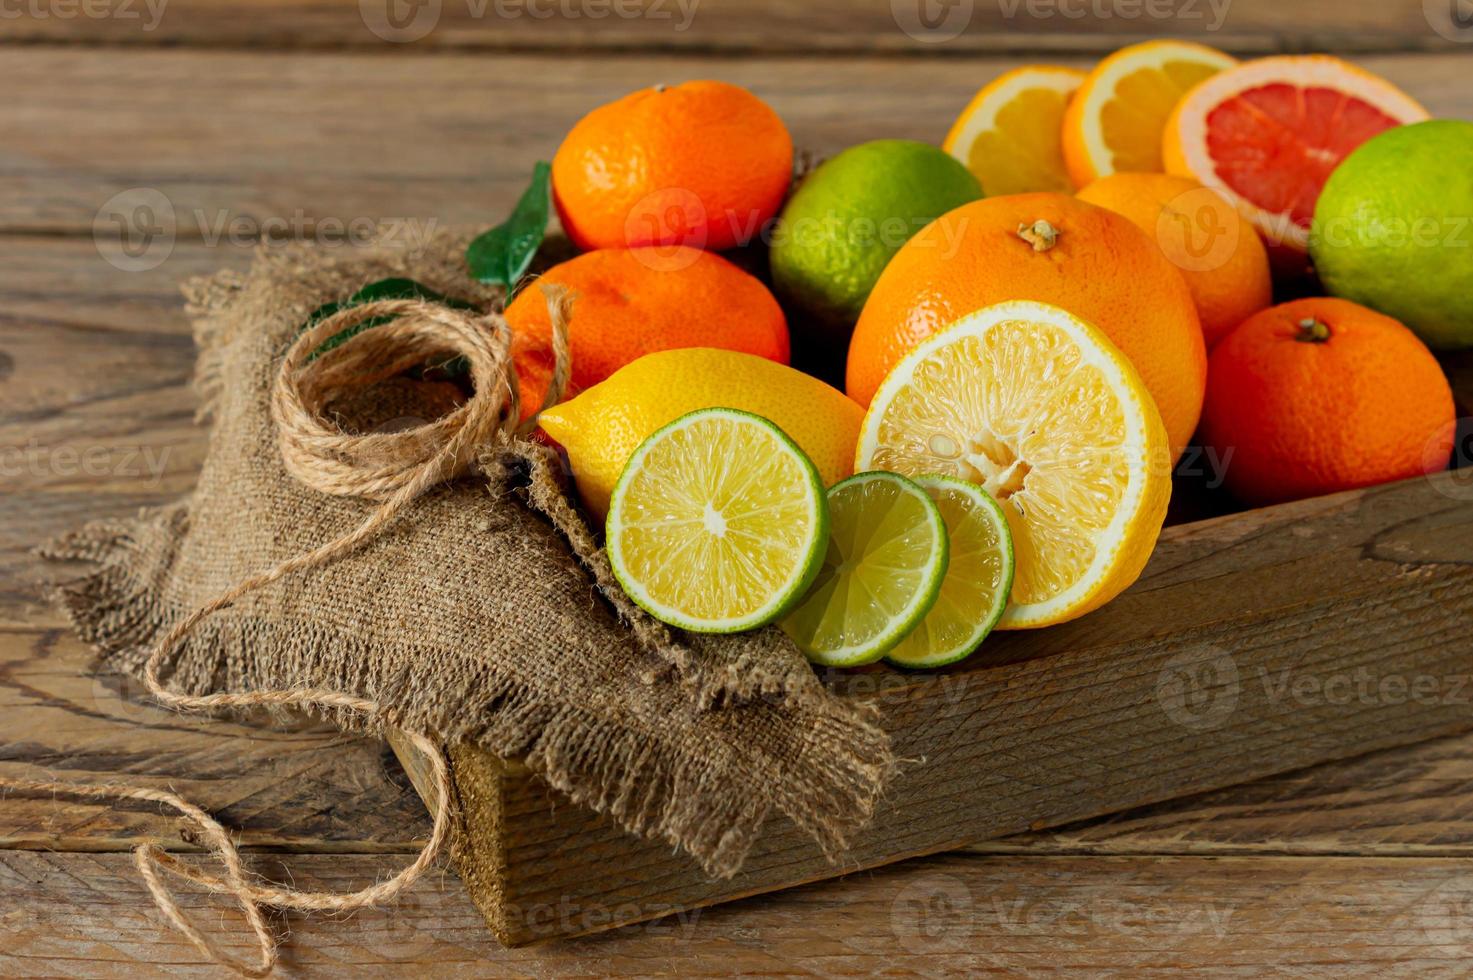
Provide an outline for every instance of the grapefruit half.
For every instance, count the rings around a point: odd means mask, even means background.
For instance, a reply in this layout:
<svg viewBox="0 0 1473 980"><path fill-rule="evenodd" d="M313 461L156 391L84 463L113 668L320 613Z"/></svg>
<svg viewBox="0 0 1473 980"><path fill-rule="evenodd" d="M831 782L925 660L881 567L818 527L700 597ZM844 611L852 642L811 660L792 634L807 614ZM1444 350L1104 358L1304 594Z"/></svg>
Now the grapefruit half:
<svg viewBox="0 0 1473 980"><path fill-rule="evenodd" d="M1237 65L1210 77L1189 91L1173 111L1163 135L1162 158L1169 173L1190 177L1228 197L1271 244L1301 255L1307 250L1310 227L1318 197L1331 172L1358 146L1387 129L1428 119L1427 110L1388 81L1331 55L1270 57Z"/></svg>

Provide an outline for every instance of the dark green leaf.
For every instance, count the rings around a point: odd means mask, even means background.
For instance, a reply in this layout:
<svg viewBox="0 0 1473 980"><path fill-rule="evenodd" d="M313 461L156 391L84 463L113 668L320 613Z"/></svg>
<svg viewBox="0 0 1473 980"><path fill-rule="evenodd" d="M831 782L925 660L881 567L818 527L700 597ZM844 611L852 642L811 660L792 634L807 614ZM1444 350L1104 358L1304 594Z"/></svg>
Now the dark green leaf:
<svg viewBox="0 0 1473 980"><path fill-rule="evenodd" d="M474 239L467 248L466 259L472 276L482 282L504 286L510 296L529 267L544 238L549 217L550 165L539 161L534 168L531 183L506 221Z"/></svg>
<svg viewBox="0 0 1473 980"><path fill-rule="evenodd" d="M365 285L345 300L326 303L313 312L304 325L303 331L340 311L373 301L397 299L418 299L439 303L459 309L468 310L475 309L474 305L466 301L446 296L412 279L395 277L384 279ZM338 346L359 333L389 321L392 317L373 317L328 338L311 355L310 360Z"/></svg>

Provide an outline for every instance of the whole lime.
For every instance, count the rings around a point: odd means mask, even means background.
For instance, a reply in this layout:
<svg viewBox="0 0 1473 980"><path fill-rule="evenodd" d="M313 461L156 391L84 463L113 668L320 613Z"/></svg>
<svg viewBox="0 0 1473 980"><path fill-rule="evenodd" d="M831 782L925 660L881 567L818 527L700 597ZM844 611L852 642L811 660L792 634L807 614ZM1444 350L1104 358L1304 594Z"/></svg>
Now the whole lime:
<svg viewBox="0 0 1473 980"><path fill-rule="evenodd" d="M846 339L876 280L893 254L924 226L948 211L983 196L978 180L963 165L936 146L909 140L887 139L864 143L845 150L818 166L801 184L784 207L773 234L770 257L772 280L779 295L798 315L798 329L803 320L836 340Z"/></svg>
<svg viewBox="0 0 1473 980"><path fill-rule="evenodd" d="M1430 346L1441 349L1473 348L1473 122L1435 120L1388 130L1359 146L1330 176L1316 206L1309 249L1322 282L1331 294L1369 306L1408 325Z"/></svg>

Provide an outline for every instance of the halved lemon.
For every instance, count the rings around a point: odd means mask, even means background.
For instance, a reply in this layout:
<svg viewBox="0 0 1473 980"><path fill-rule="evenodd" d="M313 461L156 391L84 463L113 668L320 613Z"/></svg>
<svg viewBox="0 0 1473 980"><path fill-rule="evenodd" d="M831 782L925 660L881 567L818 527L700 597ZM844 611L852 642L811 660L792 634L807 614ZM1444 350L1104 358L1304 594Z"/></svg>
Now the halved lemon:
<svg viewBox="0 0 1473 980"><path fill-rule="evenodd" d="M1001 507L980 486L953 477L925 475L913 479L934 498L947 528L950 547L947 570L937 600L920 624L886 655L891 664L912 668L934 668L957 662L972 653L993 629L1005 610L1014 577L1014 557L1009 526Z"/></svg>
<svg viewBox="0 0 1473 980"><path fill-rule="evenodd" d="M1350 153L1371 138L1391 128L1429 119L1428 110L1388 81L1343 60L1325 55L1271 57L1250 61L1209 78L1188 92L1172 113L1163 134L1163 160L1169 173L1191 177L1231 200L1271 244L1305 253L1315 206L1328 177Z"/></svg>
<svg viewBox="0 0 1473 980"><path fill-rule="evenodd" d="M931 609L938 596L947 569L949 546L946 526L935 503L921 486L893 472L865 472L840 482L828 491L831 533L821 569L809 593L783 622L782 627L811 661L826 666L854 666L878 660L904 639Z"/></svg>
<svg viewBox="0 0 1473 980"><path fill-rule="evenodd" d="M615 488L606 523L607 550L615 576L630 598L659 620L687 630L724 633L755 628L776 620L802 596L818 571L829 533L824 491L816 468L791 439L767 419L733 409L714 408L688 413L653 433L631 456Z"/></svg>
<svg viewBox="0 0 1473 980"><path fill-rule="evenodd" d="M863 423L856 459L859 467L891 470L909 475L946 474L979 484L1000 502L1011 529L1016 565L1011 601L998 624L1000 628L1039 627L1075 618L1109 601L1139 577L1160 532L1170 494L1171 451L1161 418L1141 378L1103 332L1055 306L1028 301L999 304L974 312L922 342L897 364L878 390Z"/></svg>
<svg viewBox="0 0 1473 980"><path fill-rule="evenodd" d="M981 89L957 118L943 144L943 149L967 166L978 179L986 196L1040 191L1070 192L1073 188L1066 171L1061 144L1062 119L1070 99L1087 75L1082 71L1068 67L1037 65L1010 70Z"/></svg>
<svg viewBox="0 0 1473 980"><path fill-rule="evenodd" d="M1182 96L1203 80L1238 63L1233 57L1201 44L1176 40L1156 40L1128 46L1101 61L1087 76L1067 109L1062 127L1062 146L1068 172L1076 187L1082 187L1103 176L1118 172L1162 172L1161 140L1168 118Z"/></svg>

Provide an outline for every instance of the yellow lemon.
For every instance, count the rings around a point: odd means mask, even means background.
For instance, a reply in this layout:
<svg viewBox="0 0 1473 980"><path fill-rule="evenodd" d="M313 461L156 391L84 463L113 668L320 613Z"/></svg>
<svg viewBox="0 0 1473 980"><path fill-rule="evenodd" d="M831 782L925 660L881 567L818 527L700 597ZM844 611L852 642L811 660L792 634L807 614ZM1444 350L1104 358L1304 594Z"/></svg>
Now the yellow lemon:
<svg viewBox="0 0 1473 980"><path fill-rule="evenodd" d="M539 418L542 429L566 449L581 498L598 522L607 516L610 498L628 459L650 435L674 420L699 409L732 408L758 415L776 424L812 461L826 487L852 474L852 463L863 409L838 390L795 369L754 355L707 348L685 348L653 353L637 359L574 398L545 411Z"/></svg>
<svg viewBox="0 0 1473 980"><path fill-rule="evenodd" d="M985 194L992 196L1039 191L1067 192L1073 189L1065 165L1061 143L1062 121L1070 99L1086 77L1083 71L1065 67L1037 65L1011 70L981 89L958 117L943 144L943 149L965 164L978 179Z"/></svg>
<svg viewBox="0 0 1473 980"><path fill-rule="evenodd" d="M1011 601L998 624L1002 628L1038 627L1076 618L1112 599L1138 578L1160 533L1170 493L1171 452L1163 422L1139 375L1103 332L1059 308L1021 300L983 308L930 337L899 362L878 390L864 421L857 452L856 468L889 470L905 475L942 474L977 483L1000 503L1011 532L1015 562Z"/></svg>

